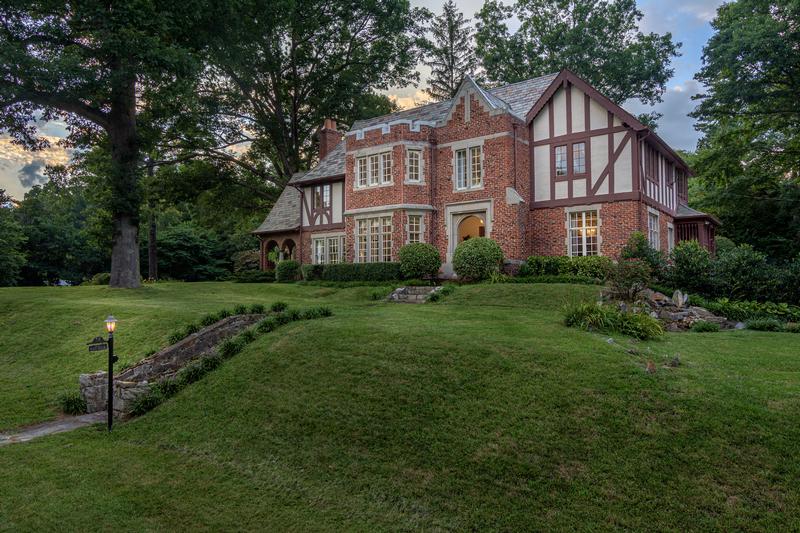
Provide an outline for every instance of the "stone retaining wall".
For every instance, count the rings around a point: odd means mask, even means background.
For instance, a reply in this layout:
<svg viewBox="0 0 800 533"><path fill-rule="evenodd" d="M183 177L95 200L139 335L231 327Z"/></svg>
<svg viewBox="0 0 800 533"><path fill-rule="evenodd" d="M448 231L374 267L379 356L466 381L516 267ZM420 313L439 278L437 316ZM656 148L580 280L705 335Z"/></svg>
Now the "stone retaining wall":
<svg viewBox="0 0 800 533"><path fill-rule="evenodd" d="M261 320L264 315L250 314L232 316L221 320L144 359L114 376L114 415L120 418L130 413L133 403L138 397L148 392L151 384L172 376L191 361L211 354L219 343ZM107 372L100 371L92 374L80 374L79 381L81 394L86 402L88 414L107 409L107 391L108 381Z"/></svg>

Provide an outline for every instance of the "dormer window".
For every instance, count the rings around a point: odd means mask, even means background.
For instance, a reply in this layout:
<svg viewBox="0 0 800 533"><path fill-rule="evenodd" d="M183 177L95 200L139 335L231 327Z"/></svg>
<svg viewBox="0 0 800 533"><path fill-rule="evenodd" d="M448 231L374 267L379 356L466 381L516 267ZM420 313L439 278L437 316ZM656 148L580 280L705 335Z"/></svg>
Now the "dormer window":
<svg viewBox="0 0 800 533"><path fill-rule="evenodd" d="M457 190L464 190L481 188L483 184L482 146L477 146L466 149L455 150L455 181Z"/></svg>

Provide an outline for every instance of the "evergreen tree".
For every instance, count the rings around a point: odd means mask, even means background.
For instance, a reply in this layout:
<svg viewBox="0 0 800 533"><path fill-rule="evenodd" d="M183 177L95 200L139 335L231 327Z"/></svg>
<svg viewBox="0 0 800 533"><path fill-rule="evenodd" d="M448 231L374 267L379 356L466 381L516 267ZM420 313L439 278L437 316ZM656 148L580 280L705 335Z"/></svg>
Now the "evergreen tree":
<svg viewBox="0 0 800 533"><path fill-rule="evenodd" d="M473 42L473 32L470 25L470 19L465 18L452 0L447 0L440 15L432 19L429 28L432 39L427 42L424 64L432 69L429 86L425 91L432 99L440 101L452 98L457 90L464 76L473 72L476 66Z"/></svg>

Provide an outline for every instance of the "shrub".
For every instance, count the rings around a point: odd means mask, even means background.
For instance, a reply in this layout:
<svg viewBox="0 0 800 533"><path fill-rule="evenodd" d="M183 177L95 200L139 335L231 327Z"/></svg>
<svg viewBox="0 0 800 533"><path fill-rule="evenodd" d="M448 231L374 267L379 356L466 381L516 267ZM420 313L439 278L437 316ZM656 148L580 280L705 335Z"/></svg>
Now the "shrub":
<svg viewBox="0 0 800 533"><path fill-rule="evenodd" d="M642 340L657 338L663 335L664 331L660 322L647 314L643 313L623 312L614 307L595 303L580 303L567 306L564 310L565 325L582 329L606 332L616 332Z"/></svg>
<svg viewBox="0 0 800 533"><path fill-rule="evenodd" d="M266 309L264 305L262 304L252 304L249 309L249 313L252 314L264 314Z"/></svg>
<svg viewBox="0 0 800 533"><path fill-rule="evenodd" d="M800 305L800 253L796 258L785 266L782 272L781 279L781 287L780 292L785 301L795 304Z"/></svg>
<svg viewBox="0 0 800 533"><path fill-rule="evenodd" d="M749 320L746 324L747 329L762 331L768 331L777 332L783 330L783 323L777 319L771 318L760 318L758 319Z"/></svg>
<svg viewBox="0 0 800 533"><path fill-rule="evenodd" d="M767 262L766 256L747 245L740 245L735 248L719 254L714 264L714 281L717 294L736 300L751 300L769 299L770 295L774 294L777 282L774 271Z"/></svg>
<svg viewBox="0 0 800 533"><path fill-rule="evenodd" d="M325 265L319 264L305 264L301 266L303 280L308 281L315 281L323 279L323 273Z"/></svg>
<svg viewBox="0 0 800 533"><path fill-rule="evenodd" d="M274 330L278 326L276 321L273 317L269 317L259 322L256 328L259 333L268 333Z"/></svg>
<svg viewBox="0 0 800 533"><path fill-rule="evenodd" d="M399 252L400 268L402 275L406 278L432 278L436 277L441 266L441 257L437 248L431 244L425 243L411 243L400 248Z"/></svg>
<svg viewBox="0 0 800 533"><path fill-rule="evenodd" d="M626 244L623 248L620 255L620 259L638 259L645 262L650 268L650 277L657 279L663 279L666 266L666 259L664 253L651 247L646 236L642 233L637 231L631 234Z"/></svg>
<svg viewBox="0 0 800 533"><path fill-rule="evenodd" d="M217 322L219 319L217 314L207 314L202 317L199 323L201 327L207 327Z"/></svg>
<svg viewBox="0 0 800 533"><path fill-rule="evenodd" d="M400 263L392 262L384 262L380 263L344 263L324 265L322 279L325 281L348 282L353 281L375 281L379 282L400 280L402 276L400 268Z"/></svg>
<svg viewBox="0 0 800 533"><path fill-rule="evenodd" d="M614 297L626 301L635 301L643 290L647 288L651 279L651 268L644 260L632 258L634 259L622 259L612 268L609 279L611 292Z"/></svg>
<svg viewBox="0 0 800 533"><path fill-rule="evenodd" d="M232 278L234 282L241 283L269 283L275 281L275 271L246 270L235 273Z"/></svg>
<svg viewBox="0 0 800 533"><path fill-rule="evenodd" d="M275 301L270 307L270 311L275 312L273 313L278 313L282 312L286 310L288 306L288 304L282 301Z"/></svg>
<svg viewBox="0 0 800 533"><path fill-rule="evenodd" d="M782 321L800 321L800 307L782 303L778 304L770 302L761 303L753 301L732 301L726 298L707 300L699 297L691 296L690 303L705 308L717 315L726 317L730 320L744 321L759 318L772 318Z"/></svg>
<svg viewBox="0 0 800 533"><path fill-rule="evenodd" d="M172 345L177 343L181 341L185 337L182 331L178 332L174 332L168 337L168 341L169 345Z"/></svg>
<svg viewBox="0 0 800 533"><path fill-rule="evenodd" d="M539 276L521 277L513 277L506 280L507 283L554 283L575 284L594 285L603 283L601 279L572 275L537 275Z"/></svg>
<svg viewBox="0 0 800 533"><path fill-rule="evenodd" d="M240 340L238 336L233 338L229 338L224 341L217 346L217 352L222 358L227 359L232 357L240 352L244 347L245 343Z"/></svg>
<svg viewBox="0 0 800 533"><path fill-rule="evenodd" d="M234 315L240 315L247 314L248 310L247 306L243 304L237 304L234 308L234 312L233 310Z"/></svg>
<svg viewBox="0 0 800 533"><path fill-rule="evenodd" d="M141 416L161 404L165 399L159 387L153 387L146 393L136 398L132 404L131 413L134 416Z"/></svg>
<svg viewBox="0 0 800 533"><path fill-rule="evenodd" d="M458 244L453 255L453 268L460 278L472 280L482 280L488 278L492 272L498 271L504 257L500 246L494 241L485 237L477 237L462 242Z"/></svg>
<svg viewBox="0 0 800 533"><path fill-rule="evenodd" d="M239 338L244 345L248 344L253 342L256 338L256 332L251 329L247 329L240 334Z"/></svg>
<svg viewBox="0 0 800 533"><path fill-rule="evenodd" d="M380 289L376 289L370 292L370 299L373 301L379 301L385 299L391 291L393 289L387 288Z"/></svg>
<svg viewBox="0 0 800 533"><path fill-rule="evenodd" d="M720 328L719 324L713 322L709 322L704 320L700 320L692 324L691 331L698 333L713 332L719 332Z"/></svg>
<svg viewBox="0 0 800 533"><path fill-rule="evenodd" d="M180 390L181 386L180 381L175 378L168 378L163 380L156 385L165 399L171 398L173 396Z"/></svg>
<svg viewBox="0 0 800 533"><path fill-rule="evenodd" d="M672 265L669 278L673 285L683 290L707 294L712 290L711 274L712 270L712 261L710 253L695 240L679 242L671 253Z"/></svg>
<svg viewBox="0 0 800 533"><path fill-rule="evenodd" d="M78 415L85 414L87 410L86 402L79 392L73 392L66 392L61 394L58 398L58 402L60 409L64 414L73 415Z"/></svg>
<svg viewBox="0 0 800 533"><path fill-rule="evenodd" d="M111 277L110 273L105 272L101 272L94 275L88 283L90 285L110 285L110 277Z"/></svg>
<svg viewBox="0 0 800 533"><path fill-rule="evenodd" d="M224 309L219 312L218 312L217 316L218 320L221 320L229 317L233 315L232 314L229 310L225 309Z"/></svg>
<svg viewBox="0 0 800 533"><path fill-rule="evenodd" d="M275 272L275 278L278 283L289 283L297 281L300 276L300 265L298 261L294 260L284 260L277 264Z"/></svg>
<svg viewBox="0 0 800 533"><path fill-rule="evenodd" d="M252 271L259 271L260 265L260 253L258 249L251 250L247 250L235 253L232 258L233 268L234 272L236 273Z"/></svg>
<svg viewBox="0 0 800 533"><path fill-rule="evenodd" d="M613 266L613 262L610 258L602 256L584 256L576 257L554 256L530 256L521 267L518 276L523 277L554 276L576 276L581 278L603 280L607 279Z"/></svg>
<svg viewBox="0 0 800 533"><path fill-rule="evenodd" d="M785 323L784 330L785 332L790 333L800 333L800 322L791 322L786 324Z"/></svg>
<svg viewBox="0 0 800 533"><path fill-rule="evenodd" d="M724 236L715 236L715 246L717 254L724 253L734 248L736 248L736 244L731 239Z"/></svg>

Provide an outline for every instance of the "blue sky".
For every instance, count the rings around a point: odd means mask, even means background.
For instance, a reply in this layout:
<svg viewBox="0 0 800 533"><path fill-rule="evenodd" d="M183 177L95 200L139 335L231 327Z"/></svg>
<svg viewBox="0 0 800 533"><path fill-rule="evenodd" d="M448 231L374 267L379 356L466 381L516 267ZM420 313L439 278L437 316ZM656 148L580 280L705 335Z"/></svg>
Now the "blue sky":
<svg viewBox="0 0 800 533"><path fill-rule="evenodd" d="M644 32L672 32L674 40L682 43L681 56L672 61L676 72L669 82L662 102L654 108L663 115L659 123L659 133L673 148L693 150L699 136L693 127L693 120L686 115L695 107L690 97L701 89L692 78L701 65L702 48L712 33L709 23L713 19L716 9L722 2L718 0L647 0L638 2L638 7L645 14L640 26ZM68 159L68 153L56 143L67 134L64 123L52 122L41 125L42 131L52 142L52 147L42 152L30 153L10 143L7 136L0 134L0 189L5 189L14 197L21 199L25 191L35 184L43 181L44 164L65 163ZM418 87L395 88L389 92L405 107L421 101L423 84ZM484 0L462 0L457 2L461 10L471 19L479 9ZM412 0L412 4L426 7L437 12L441 10L442 0ZM627 102L624 107L633 114L651 110L637 102ZM421 73L425 77L428 73L423 69Z"/></svg>

